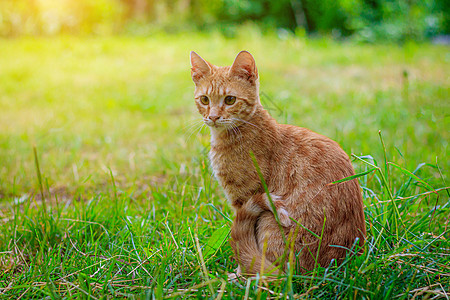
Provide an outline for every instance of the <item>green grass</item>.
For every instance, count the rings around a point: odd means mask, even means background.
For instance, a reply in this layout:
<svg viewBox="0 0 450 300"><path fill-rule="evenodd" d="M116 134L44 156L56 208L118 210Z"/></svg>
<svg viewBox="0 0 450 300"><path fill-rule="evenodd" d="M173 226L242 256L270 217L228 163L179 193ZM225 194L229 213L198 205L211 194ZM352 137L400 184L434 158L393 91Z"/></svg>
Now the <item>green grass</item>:
<svg viewBox="0 0 450 300"><path fill-rule="evenodd" d="M247 29L236 39L227 39L215 34L156 35L148 38L77 38L71 37L0 40L0 299L29 298L157 298L221 297L225 299L302 297L331 298L403 299L418 296L426 298L448 297L450 288L450 251L448 173L448 156L450 96L449 85L450 56L448 47L425 44L407 44L403 46L341 44L326 40L306 40L288 37L264 36ZM375 171L359 178L363 189L368 235L364 255L347 260L341 267L318 268L309 274L294 273L270 284L251 278L240 285L227 282L227 273L237 267L226 239L233 213L211 172L208 161L209 133L194 123L200 119L193 104L188 54L192 49L213 63L221 65L230 64L237 52L246 48L255 56L260 74L263 103L279 121L313 129L338 141L349 155L354 154L354 167L359 174L377 166ZM42 197L32 147L36 147L43 193ZM386 147L380 142L379 129Z"/></svg>

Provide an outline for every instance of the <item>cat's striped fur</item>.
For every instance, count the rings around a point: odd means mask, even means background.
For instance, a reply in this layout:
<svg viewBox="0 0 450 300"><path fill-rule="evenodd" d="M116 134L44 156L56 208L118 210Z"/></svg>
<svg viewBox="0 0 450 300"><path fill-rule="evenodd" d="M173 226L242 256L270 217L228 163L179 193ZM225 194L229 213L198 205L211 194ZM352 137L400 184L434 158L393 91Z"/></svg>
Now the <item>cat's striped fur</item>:
<svg viewBox="0 0 450 300"><path fill-rule="evenodd" d="M230 203L236 210L236 217L232 225L231 244L243 273L253 274L261 271L261 263L265 272L279 272L273 269L277 264L282 270L287 262L278 260L285 250L285 237L301 223L294 245L301 270L310 270L315 266L319 240L315 235L320 236L323 226L324 231L317 263L326 267L333 259L340 261L357 240L357 245L362 246L366 233L361 192L356 179L336 185L327 185L332 182L353 175L354 171L347 155L335 141L306 129L289 125L278 124L261 105L259 98L258 72L253 57L247 51L241 51L231 67L218 67L207 62L191 51L191 75L196 86L195 93L196 105L206 124L210 126L212 135L210 157L214 173L223 188ZM281 232L257 172L249 153L254 154L275 204L281 223ZM268 248L263 258L263 247L265 240ZM313 236L306 228L315 233Z"/></svg>

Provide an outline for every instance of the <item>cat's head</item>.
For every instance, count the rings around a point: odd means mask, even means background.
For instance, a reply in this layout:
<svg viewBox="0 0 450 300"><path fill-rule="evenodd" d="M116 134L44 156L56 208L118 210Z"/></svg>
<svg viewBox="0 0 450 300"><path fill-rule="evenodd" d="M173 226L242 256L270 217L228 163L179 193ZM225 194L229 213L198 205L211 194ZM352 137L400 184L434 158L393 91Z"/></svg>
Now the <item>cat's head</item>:
<svg viewBox="0 0 450 300"><path fill-rule="evenodd" d="M191 75L196 87L194 95L197 107L204 120L205 124L213 128L220 129L229 128L233 125L239 125L250 119L253 114L260 105L258 74L255 62L251 54L246 51L241 51L236 57L232 66L221 67L213 65L203 59L196 53L192 51L190 55L191 61Z"/></svg>

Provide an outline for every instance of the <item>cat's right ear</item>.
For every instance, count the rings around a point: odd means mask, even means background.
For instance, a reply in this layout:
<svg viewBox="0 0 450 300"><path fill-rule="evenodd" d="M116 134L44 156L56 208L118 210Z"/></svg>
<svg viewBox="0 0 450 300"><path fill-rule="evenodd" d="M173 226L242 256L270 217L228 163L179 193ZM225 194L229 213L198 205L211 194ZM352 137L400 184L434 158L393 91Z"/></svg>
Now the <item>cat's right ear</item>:
<svg viewBox="0 0 450 300"><path fill-rule="evenodd" d="M194 82L196 83L202 78L211 74L211 69L208 63L195 52L191 50L190 54L191 66L191 75Z"/></svg>

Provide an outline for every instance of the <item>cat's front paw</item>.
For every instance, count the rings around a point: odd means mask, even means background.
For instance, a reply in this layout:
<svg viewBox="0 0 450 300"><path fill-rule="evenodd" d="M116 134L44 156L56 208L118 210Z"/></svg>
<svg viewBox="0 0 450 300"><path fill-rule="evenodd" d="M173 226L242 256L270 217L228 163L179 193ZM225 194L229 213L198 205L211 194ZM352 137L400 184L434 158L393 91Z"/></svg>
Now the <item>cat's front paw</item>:
<svg viewBox="0 0 450 300"><path fill-rule="evenodd" d="M278 210L277 211L280 223L283 227L290 227L292 223L291 222L291 218L290 220L289 214L285 208L281 207L280 207L276 209Z"/></svg>
<svg viewBox="0 0 450 300"><path fill-rule="evenodd" d="M280 224L284 227L290 227L292 223L288 212L284 205L284 201L282 197L271 193L270 196L276 209L279 218Z"/></svg>

